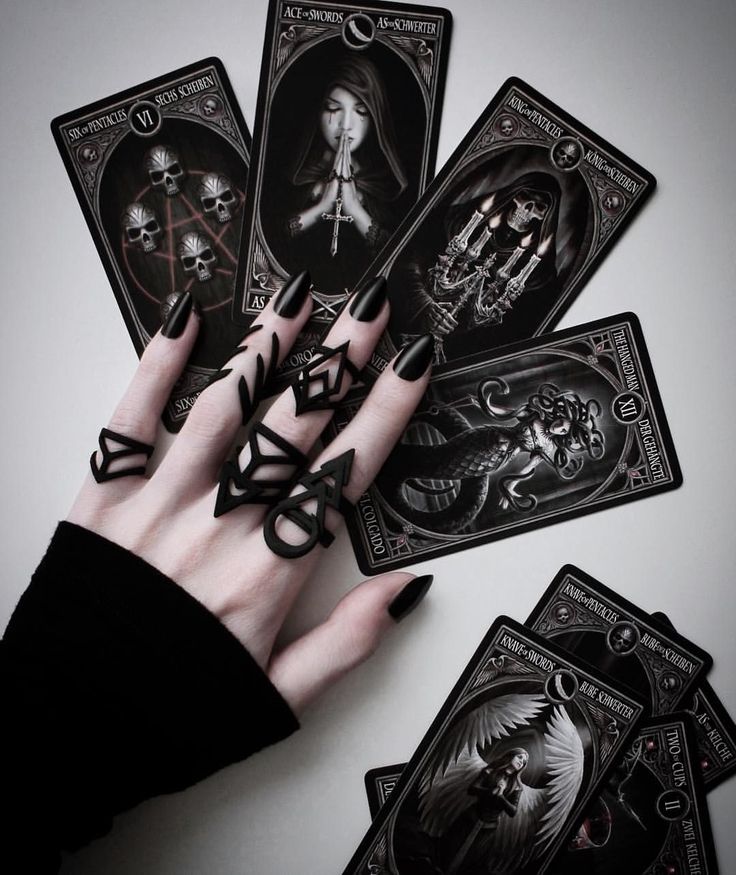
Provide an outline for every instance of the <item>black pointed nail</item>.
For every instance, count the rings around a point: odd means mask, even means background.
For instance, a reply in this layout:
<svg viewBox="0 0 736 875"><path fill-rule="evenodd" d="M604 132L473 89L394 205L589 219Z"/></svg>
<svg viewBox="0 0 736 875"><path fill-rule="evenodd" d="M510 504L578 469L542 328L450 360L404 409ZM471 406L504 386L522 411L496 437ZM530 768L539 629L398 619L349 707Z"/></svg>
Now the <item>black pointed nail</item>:
<svg viewBox="0 0 736 875"><path fill-rule="evenodd" d="M274 305L274 311L283 318L293 318L299 313L309 293L311 284L311 277L309 271L305 270L290 277L277 295Z"/></svg>
<svg viewBox="0 0 736 875"><path fill-rule="evenodd" d="M377 276L353 296L349 310L352 317L358 321L367 322L374 320L382 309L387 296L387 282L385 276Z"/></svg>
<svg viewBox="0 0 736 875"><path fill-rule="evenodd" d="M398 376L407 381L415 381L424 375L432 360L434 353L434 338L430 333L419 337L404 347L397 357L393 365L393 369Z"/></svg>
<svg viewBox="0 0 736 875"><path fill-rule="evenodd" d="M191 292L187 291L178 296L176 300L171 304L162 326L161 332L163 336L172 339L178 338L183 333L189 318L193 306L194 300Z"/></svg>
<svg viewBox="0 0 736 875"><path fill-rule="evenodd" d="M433 581L433 575L423 575L415 578L406 585L391 602L388 607L388 613L396 622L400 622L410 613L414 610L427 593Z"/></svg>

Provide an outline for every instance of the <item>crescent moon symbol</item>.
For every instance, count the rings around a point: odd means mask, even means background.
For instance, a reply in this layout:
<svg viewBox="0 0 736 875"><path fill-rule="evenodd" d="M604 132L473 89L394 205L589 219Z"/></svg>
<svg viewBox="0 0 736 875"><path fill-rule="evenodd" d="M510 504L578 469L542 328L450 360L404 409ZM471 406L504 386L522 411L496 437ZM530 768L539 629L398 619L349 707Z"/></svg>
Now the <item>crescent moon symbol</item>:
<svg viewBox="0 0 736 875"><path fill-rule="evenodd" d="M348 23L348 28L353 36L360 42L367 43L371 42L371 37L366 36L359 31L357 27L356 22L353 20Z"/></svg>

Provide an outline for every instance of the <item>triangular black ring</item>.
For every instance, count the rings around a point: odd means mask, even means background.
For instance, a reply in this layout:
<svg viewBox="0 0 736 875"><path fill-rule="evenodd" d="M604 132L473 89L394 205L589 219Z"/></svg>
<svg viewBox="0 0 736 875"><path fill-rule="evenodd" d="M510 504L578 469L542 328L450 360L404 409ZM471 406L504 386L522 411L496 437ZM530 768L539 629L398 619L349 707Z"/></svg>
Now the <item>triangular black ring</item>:
<svg viewBox="0 0 736 875"><path fill-rule="evenodd" d="M244 469L240 469L235 461L226 462L221 471L214 512L214 516L218 517L241 505L248 504L257 504L274 505L283 499L290 491L308 460L302 452L261 422L254 425L250 432L248 439L251 457ZM259 467L281 465L291 469L288 475L278 479L257 477ZM263 453L258 443L261 437L265 439L278 449L281 453ZM235 495L231 490L232 485L241 493Z"/></svg>
<svg viewBox="0 0 736 875"><path fill-rule="evenodd" d="M295 416L314 410L331 409L338 403L335 397L342 394L345 371L355 380L359 379L360 372L348 357L349 340L335 348L321 345L316 347L310 361L299 373L296 380L292 385L296 404ZM336 357L339 359L337 369L333 379L329 369L316 373L317 369ZM316 384L320 387L318 391L310 394L310 389Z"/></svg>
<svg viewBox="0 0 736 875"><path fill-rule="evenodd" d="M93 452L90 458L90 464L93 475L97 483L103 482L127 476L140 475L145 474L146 465L119 469L114 472L109 472L109 466L113 461L127 457L142 454L148 459L154 451L154 447L110 430L104 427L100 432L98 442L103 462L98 466L96 459L96 453ZM111 450L108 446L108 439L123 445L126 449Z"/></svg>

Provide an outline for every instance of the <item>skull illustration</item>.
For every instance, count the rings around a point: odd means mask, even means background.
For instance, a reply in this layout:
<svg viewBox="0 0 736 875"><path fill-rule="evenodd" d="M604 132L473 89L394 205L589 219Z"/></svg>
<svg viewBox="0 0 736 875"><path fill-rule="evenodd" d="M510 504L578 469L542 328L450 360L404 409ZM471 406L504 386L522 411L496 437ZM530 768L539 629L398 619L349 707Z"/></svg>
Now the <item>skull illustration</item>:
<svg viewBox="0 0 736 875"><path fill-rule="evenodd" d="M236 199L231 182L227 177L221 174L208 173L203 176L198 191L203 210L209 214L214 214L218 222L225 223L231 220L235 206Z"/></svg>
<svg viewBox="0 0 736 875"><path fill-rule="evenodd" d="M541 194L523 190L513 199L515 205L512 209L507 219L508 225L515 230L522 233L526 232L534 220L542 220L549 209L550 204L548 198Z"/></svg>
<svg viewBox="0 0 736 875"><path fill-rule="evenodd" d="M623 204L623 198L616 192L610 191L605 193L601 201L603 207L607 212L614 213L618 212L621 208Z"/></svg>
<svg viewBox="0 0 736 875"><path fill-rule="evenodd" d="M554 608L553 615L557 622L561 625L567 625L573 617L572 612L569 606L563 602L559 604Z"/></svg>
<svg viewBox="0 0 736 875"><path fill-rule="evenodd" d="M560 170L570 170L577 166L582 156L582 151L579 143L575 139L567 138L556 143L552 149L552 161Z"/></svg>
<svg viewBox="0 0 736 875"><path fill-rule="evenodd" d="M97 148L90 144L85 144L81 149L79 154L80 154L81 159L88 163L92 163L98 160L99 154Z"/></svg>
<svg viewBox="0 0 736 875"><path fill-rule="evenodd" d="M201 104L202 113L206 116L212 116L216 114L220 108L218 100L211 96L204 98Z"/></svg>
<svg viewBox="0 0 736 875"><path fill-rule="evenodd" d="M209 239L206 235L196 231L184 233L177 247L177 253L181 260L185 273L195 275L198 281L203 282L212 279L213 275L212 271L217 261Z"/></svg>
<svg viewBox="0 0 736 875"><path fill-rule="evenodd" d="M127 206L123 214L122 220L128 242L147 253L151 252L157 248L162 232L161 226L155 213L141 202L134 202Z"/></svg>
<svg viewBox="0 0 736 875"><path fill-rule="evenodd" d="M508 117L503 117L500 122L499 129L500 133L504 136L507 137L511 136L514 130L514 124L512 120Z"/></svg>
<svg viewBox="0 0 736 875"><path fill-rule="evenodd" d="M678 676L670 672L666 672L659 678L659 687L665 692L670 693L676 691L680 685L680 680Z"/></svg>
<svg viewBox="0 0 736 875"><path fill-rule="evenodd" d="M159 145L153 147L146 155L145 164L151 183L155 189L163 189L168 197L180 193L180 184L185 174L177 154L170 146Z"/></svg>
<svg viewBox="0 0 736 875"><path fill-rule="evenodd" d="M625 655L633 651L639 640L639 635L637 629L629 623L625 622L621 622L612 626L608 633L608 643L611 650L618 655Z"/></svg>

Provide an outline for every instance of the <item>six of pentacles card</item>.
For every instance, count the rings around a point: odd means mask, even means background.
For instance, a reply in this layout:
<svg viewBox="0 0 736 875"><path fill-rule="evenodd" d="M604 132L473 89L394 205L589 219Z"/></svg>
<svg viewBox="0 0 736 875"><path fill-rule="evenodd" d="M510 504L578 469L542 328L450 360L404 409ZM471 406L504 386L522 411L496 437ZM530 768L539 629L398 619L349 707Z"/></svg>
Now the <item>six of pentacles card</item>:
<svg viewBox="0 0 736 875"><path fill-rule="evenodd" d="M249 182L233 316L240 324L249 324L291 273L309 268L314 285L315 317L281 368L285 376L304 364L317 339L367 267L433 177L451 28L451 14L444 9L398 3L290 2L270 0L254 129L253 161Z"/></svg>
<svg viewBox="0 0 736 875"><path fill-rule="evenodd" d="M638 321L633 314L622 314L530 340L466 361L461 367L438 367L410 424L376 479L346 518L359 567L368 574L392 569L675 488L683 481ZM367 389L359 389L347 397L329 428L329 434L342 430L355 414Z"/></svg>
<svg viewBox="0 0 736 875"><path fill-rule="evenodd" d="M250 136L220 60L209 58L59 117L52 122L53 134L139 356L159 326L174 293L190 290L203 319L195 350L168 403L163 417L168 430L178 431L200 392L234 349L244 330L232 323L231 312L250 151Z"/></svg>
<svg viewBox="0 0 736 875"><path fill-rule="evenodd" d="M584 663L503 616L494 623L437 716L346 869L344 875L404 875L462 875L475 871L506 872L527 875L548 871L549 860L577 822L631 736L644 707L637 698Z"/></svg>
<svg viewBox="0 0 736 875"><path fill-rule="evenodd" d="M370 365L375 375L410 338L429 332L435 336L435 363L454 362L538 334L553 327L653 191L656 183L651 174L523 81L513 77L504 84L360 281L377 274L387 275L392 311L388 329Z"/></svg>

